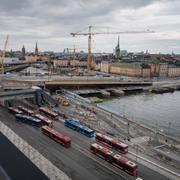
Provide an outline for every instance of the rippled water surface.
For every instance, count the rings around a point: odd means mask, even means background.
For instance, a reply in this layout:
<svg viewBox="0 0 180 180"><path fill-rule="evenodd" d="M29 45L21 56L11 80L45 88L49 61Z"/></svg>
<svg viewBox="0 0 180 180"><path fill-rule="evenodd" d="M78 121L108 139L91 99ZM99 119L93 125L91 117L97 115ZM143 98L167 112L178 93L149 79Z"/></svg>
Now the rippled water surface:
<svg viewBox="0 0 180 180"><path fill-rule="evenodd" d="M100 106L102 106L111 110L112 111L117 113L122 114L133 119L138 122L146 124L153 127L157 126L160 130L170 134L176 136L180 137L180 91L177 91L173 93L157 94L140 94L136 95L126 96L119 98L106 101L100 104Z"/></svg>

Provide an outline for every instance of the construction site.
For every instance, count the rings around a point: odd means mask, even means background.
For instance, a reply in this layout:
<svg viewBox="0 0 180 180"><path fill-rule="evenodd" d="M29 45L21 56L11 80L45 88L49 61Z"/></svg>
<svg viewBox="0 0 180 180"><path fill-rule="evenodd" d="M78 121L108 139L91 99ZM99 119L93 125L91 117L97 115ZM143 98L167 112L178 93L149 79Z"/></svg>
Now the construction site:
<svg viewBox="0 0 180 180"><path fill-rule="evenodd" d="M178 180L180 177L179 171L180 167L180 138L171 136L157 129L138 122L103 107L99 103L112 98L120 98L129 94L152 93L163 93L179 91L180 87L180 82L178 78L171 81L155 81L140 77L127 77L107 72L102 72L97 70L97 63L92 52L92 36L98 35L123 34L145 34L154 33L154 31L125 31L119 32L103 31L92 31L93 26L88 26L88 32L71 33L72 36L88 36L88 49L86 61L79 61L77 63L75 48L72 54L72 59L64 60L58 60L48 56L42 60L44 56L38 55L38 48L36 43L35 52L33 56L23 54L24 60L19 60L18 62L6 63L5 58L8 44L9 36L6 38L1 56L0 72L0 132L4 136L17 148L19 152L25 155L32 164L27 166L35 165L33 172L40 170L43 174L35 177L41 179L66 180L64 179L83 180L110 179L117 180L121 179L128 180L139 179L148 180L152 179L165 180ZM12 170L6 168L7 174L10 174L12 179L20 178ZM113 143L120 144L121 148L128 147L128 150L117 149ZM104 140L96 140L99 134L106 138ZM21 178L26 179L28 172L23 174ZM58 65L56 67L52 66L55 61ZM61 138L66 136L66 142ZM4 160L3 165L7 165ZM81 66L77 64L81 62Z"/></svg>

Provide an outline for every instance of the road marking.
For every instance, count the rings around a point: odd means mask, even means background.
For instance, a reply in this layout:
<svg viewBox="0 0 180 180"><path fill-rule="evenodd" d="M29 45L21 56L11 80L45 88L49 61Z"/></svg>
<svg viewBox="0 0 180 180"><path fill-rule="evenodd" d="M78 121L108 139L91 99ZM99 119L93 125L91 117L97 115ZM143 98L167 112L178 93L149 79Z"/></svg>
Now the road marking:
<svg viewBox="0 0 180 180"><path fill-rule="evenodd" d="M129 178L121 174L116 172L116 171L102 163L93 157L92 158L92 153L91 153L85 149L81 148L79 145L75 144L73 144L73 146L76 147L74 148L78 150L85 155L92 159L98 163L102 166L103 166L114 173L119 176L125 180L129 180Z"/></svg>
<svg viewBox="0 0 180 180"><path fill-rule="evenodd" d="M35 165L51 180L71 180L66 174L55 166L46 158L41 154L38 151L25 141L13 131L10 128L0 121L0 132L6 136L24 155Z"/></svg>
<svg viewBox="0 0 180 180"><path fill-rule="evenodd" d="M130 151L127 151L134 156L139 158L157 167L163 170L168 172L173 175L179 178L180 178L180 174L179 174L168 169L153 162L145 158L134 153Z"/></svg>

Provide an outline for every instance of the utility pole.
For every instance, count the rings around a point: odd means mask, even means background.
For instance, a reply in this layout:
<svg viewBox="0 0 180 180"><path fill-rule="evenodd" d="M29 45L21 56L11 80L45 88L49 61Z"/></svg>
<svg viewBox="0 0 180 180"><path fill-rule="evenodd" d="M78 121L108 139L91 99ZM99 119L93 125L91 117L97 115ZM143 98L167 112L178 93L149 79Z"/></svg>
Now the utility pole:
<svg viewBox="0 0 180 180"><path fill-rule="evenodd" d="M136 145L136 162L137 162L138 150L138 144L134 144Z"/></svg>
<svg viewBox="0 0 180 180"><path fill-rule="evenodd" d="M158 141L158 122L156 122L156 124L155 137L156 141Z"/></svg>
<svg viewBox="0 0 180 180"><path fill-rule="evenodd" d="M168 124L168 131L167 135L170 136L171 123L170 121ZM167 138L166 141L167 143Z"/></svg>
<svg viewBox="0 0 180 180"><path fill-rule="evenodd" d="M130 141L130 124L129 120L127 124L128 134L128 141Z"/></svg>
<svg viewBox="0 0 180 180"><path fill-rule="evenodd" d="M172 122L169 122L168 129L168 135L170 135L171 123Z"/></svg>

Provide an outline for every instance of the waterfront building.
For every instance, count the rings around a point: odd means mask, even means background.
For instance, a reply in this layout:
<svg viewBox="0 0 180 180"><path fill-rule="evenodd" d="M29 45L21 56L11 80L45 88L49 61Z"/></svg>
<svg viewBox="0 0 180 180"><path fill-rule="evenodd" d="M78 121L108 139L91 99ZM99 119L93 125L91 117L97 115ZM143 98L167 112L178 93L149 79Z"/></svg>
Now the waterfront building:
<svg viewBox="0 0 180 180"><path fill-rule="evenodd" d="M110 67L110 72L114 74L118 74L127 76L138 77L146 77L144 78L150 77L150 68L149 66L143 67L141 63L112 63Z"/></svg>
<svg viewBox="0 0 180 180"><path fill-rule="evenodd" d="M168 75L168 64L166 63L160 63L159 66L159 77L167 77Z"/></svg>
<svg viewBox="0 0 180 180"><path fill-rule="evenodd" d="M110 71L110 63L106 61L102 61L100 64L100 68L99 66L101 72L109 73Z"/></svg>
<svg viewBox="0 0 180 180"><path fill-rule="evenodd" d="M149 64L150 68L151 72L150 70L151 77L158 77L159 75L159 64L155 63L153 64Z"/></svg>
<svg viewBox="0 0 180 180"><path fill-rule="evenodd" d="M175 66L171 65L168 69L168 77L176 77L180 76L180 67Z"/></svg>

